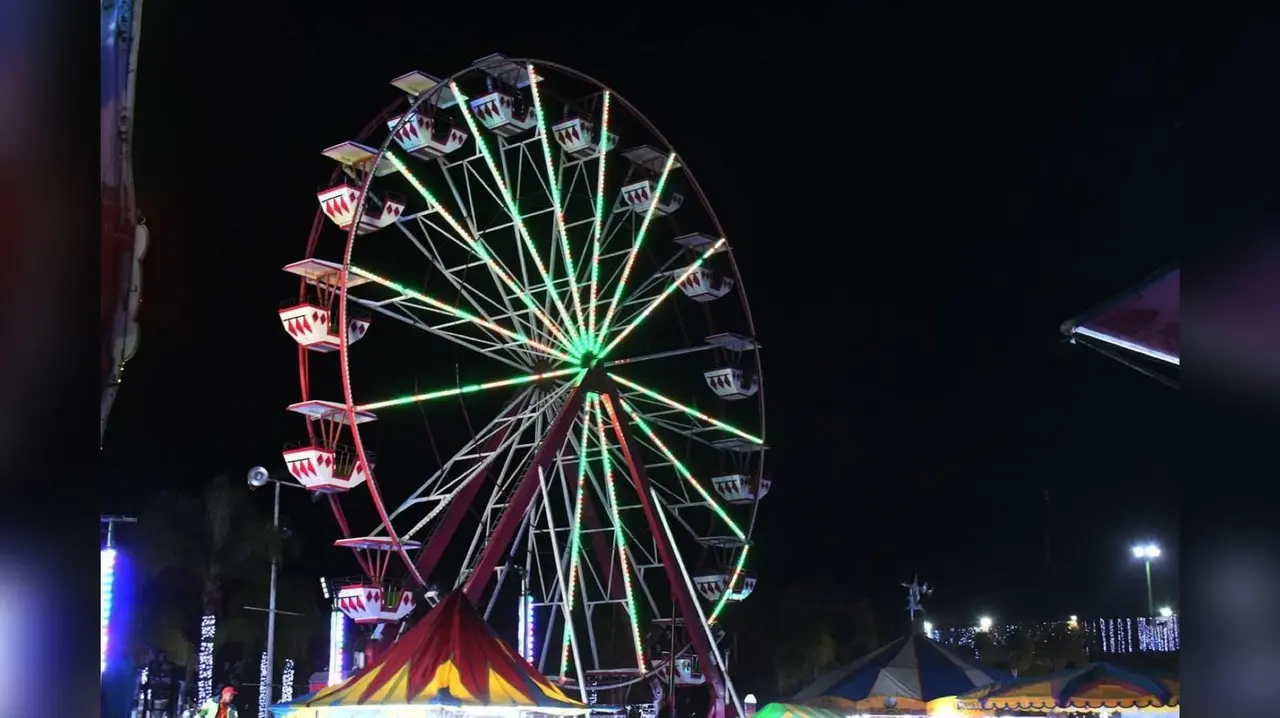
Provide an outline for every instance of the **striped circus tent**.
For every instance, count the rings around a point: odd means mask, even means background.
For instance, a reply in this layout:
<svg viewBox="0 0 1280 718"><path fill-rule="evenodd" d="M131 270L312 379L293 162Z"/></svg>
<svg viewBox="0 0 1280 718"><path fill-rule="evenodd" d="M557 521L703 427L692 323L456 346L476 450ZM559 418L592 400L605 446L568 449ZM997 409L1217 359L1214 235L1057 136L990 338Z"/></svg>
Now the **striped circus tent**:
<svg viewBox="0 0 1280 718"><path fill-rule="evenodd" d="M1010 711L1094 711L1108 709L1156 709L1177 707L1180 699L1180 686L1177 678L1130 670L1103 661L1042 676L1024 678L995 686L982 687L959 697L958 704L963 711L1005 710Z"/></svg>
<svg viewBox="0 0 1280 718"><path fill-rule="evenodd" d="M490 629L461 591L454 591L388 649L380 659L342 683L272 708L278 718L405 718L467 712L494 714L534 713L556 715L582 715L590 711L538 673Z"/></svg>
<svg viewBox="0 0 1280 718"><path fill-rule="evenodd" d="M945 699L954 707L954 697L985 685L1013 679L1009 674L982 666L974 661L963 657L921 634L913 634L899 639L858 660L828 673L794 696L792 702L847 713L879 712L883 709L901 711L929 711L931 702Z"/></svg>

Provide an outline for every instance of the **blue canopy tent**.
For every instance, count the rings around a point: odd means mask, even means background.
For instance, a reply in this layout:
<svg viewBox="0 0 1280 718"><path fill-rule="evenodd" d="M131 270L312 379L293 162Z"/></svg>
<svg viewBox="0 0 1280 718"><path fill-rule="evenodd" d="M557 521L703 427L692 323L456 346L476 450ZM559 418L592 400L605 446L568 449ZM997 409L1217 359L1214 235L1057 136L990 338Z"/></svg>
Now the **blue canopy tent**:
<svg viewBox="0 0 1280 718"><path fill-rule="evenodd" d="M789 702L816 706L846 712L873 712L880 709L926 711L931 701L953 697L990 683L1011 680L1012 676L1002 671L985 667L920 634L913 634L897 640L862 658L826 674L795 695Z"/></svg>

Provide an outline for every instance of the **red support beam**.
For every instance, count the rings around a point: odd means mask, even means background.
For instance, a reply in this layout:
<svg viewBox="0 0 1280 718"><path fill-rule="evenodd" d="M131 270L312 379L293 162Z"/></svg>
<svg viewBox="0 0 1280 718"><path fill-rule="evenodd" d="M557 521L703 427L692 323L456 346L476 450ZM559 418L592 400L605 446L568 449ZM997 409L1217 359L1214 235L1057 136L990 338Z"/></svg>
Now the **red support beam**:
<svg viewBox="0 0 1280 718"><path fill-rule="evenodd" d="M488 455L480 460L489 462L453 499L415 562L424 583L429 582L430 576L438 564L451 540L467 514L495 462ZM505 440L514 424L513 420L486 440L481 450L481 454L489 454L497 450Z"/></svg>
<svg viewBox="0 0 1280 718"><path fill-rule="evenodd" d="M620 421L615 406L620 406L620 396L614 383L606 379L607 385L601 389L601 399L608 414L615 434L620 444L649 527L654 537L662 563L691 642L699 659L700 666L711 687L713 703L711 715L722 714L727 696L722 667L716 662L709 637L700 623L697 601L682 575L675 548L668 537L658 513L661 509L655 504L647 471L640 457L639 445L634 439L629 428Z"/></svg>
<svg viewBox="0 0 1280 718"><path fill-rule="evenodd" d="M583 404L587 391L585 382L580 382L572 391L560 413L551 425L525 474L520 480L485 547L476 568L465 585L464 592L474 605L478 603L494 572L519 528L540 485L539 473L546 471L561 449L567 438L568 433Z"/></svg>

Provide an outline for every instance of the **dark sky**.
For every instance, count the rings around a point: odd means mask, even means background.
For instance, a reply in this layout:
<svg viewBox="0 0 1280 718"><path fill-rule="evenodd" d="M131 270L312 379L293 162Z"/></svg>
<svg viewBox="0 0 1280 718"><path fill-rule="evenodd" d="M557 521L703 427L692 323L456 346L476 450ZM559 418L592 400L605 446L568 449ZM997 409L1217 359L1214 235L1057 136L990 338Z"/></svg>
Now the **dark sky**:
<svg viewBox="0 0 1280 718"><path fill-rule="evenodd" d="M708 16L663 3L497 11L369 1L324 10L312 3L278 2L272 11L224 3L149 3L145 10L137 109L137 186L153 242L145 267L142 343L115 406L105 452L108 480L120 487L115 509L135 512L148 493L279 460L279 447L301 430L283 407L297 398L295 352L274 311L296 288L279 267L302 256L319 186L332 168L319 150L351 136L397 94L387 81L414 68L444 76L491 52L543 58L577 68L615 88L653 120L695 171L734 246L765 352L772 485L756 535L762 594L816 585L896 611L903 599L898 584L917 573L938 588L933 605L966 621L976 616L1134 615L1144 604L1141 570L1128 557L1134 539L1155 539L1172 552L1156 569L1157 600L1176 591L1177 507L1182 476L1174 450L1181 406L1175 391L1059 338L1058 325L1179 257L1180 128L1208 82L1182 28L1162 14L1091 13L1062 17L888 12L878 3L850 3L803 17L758 10ZM325 507L294 498L286 508L317 562L347 560L328 544L338 534ZM380 453L422 450L417 444L378 447ZM1051 535L1053 571L1046 565L1045 526Z"/></svg>

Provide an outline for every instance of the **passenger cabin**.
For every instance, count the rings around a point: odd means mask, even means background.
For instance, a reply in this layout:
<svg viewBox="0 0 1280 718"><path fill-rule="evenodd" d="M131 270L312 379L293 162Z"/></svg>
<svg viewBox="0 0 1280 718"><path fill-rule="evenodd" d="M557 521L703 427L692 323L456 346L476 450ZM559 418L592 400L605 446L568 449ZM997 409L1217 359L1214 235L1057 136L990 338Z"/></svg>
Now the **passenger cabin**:
<svg viewBox="0 0 1280 718"><path fill-rule="evenodd" d="M384 580L380 575L346 583L338 587L334 605L357 624L368 625L398 623L410 614L416 605L416 598L412 590ZM387 536L369 536L364 537L341 539L334 542L336 547L351 549L371 559L370 566L386 568L388 556L370 556L377 553L388 554L403 550L416 550L422 547L419 542L406 540L394 540Z"/></svg>
<svg viewBox="0 0 1280 718"><path fill-rule="evenodd" d="M444 122L437 123L434 117L427 117L416 112L412 112L407 115L399 115L387 121L388 128L396 142L405 152L420 159L431 161L443 158L463 146L468 136L466 132L458 128L449 126Z"/></svg>
<svg viewBox="0 0 1280 718"><path fill-rule="evenodd" d="M676 211L682 206L684 198L681 194L668 190L664 187L665 197L655 197L657 181L667 164L668 155L649 145L643 145L625 151L622 155L652 179L647 178L625 185L620 191L622 206L619 211L630 211L644 215L653 206L653 216L664 217ZM672 171L680 167L679 160L674 160L671 165Z"/></svg>
<svg viewBox="0 0 1280 718"><path fill-rule="evenodd" d="M758 498L753 487L750 477L741 473L734 473L716 476L712 478L712 485L726 502L732 504L747 504L755 502L759 498L763 498L767 494L771 484L770 480L765 478L760 479Z"/></svg>
<svg viewBox="0 0 1280 718"><path fill-rule="evenodd" d="M745 379L742 370L735 368L720 368L704 372L704 378L708 386L722 399L733 401L749 398L758 391L758 384L754 376L749 380Z"/></svg>
<svg viewBox="0 0 1280 718"><path fill-rule="evenodd" d="M397 171L396 166L386 157L378 158L376 150L355 142L345 142L326 149L322 154L340 163L348 176L355 182L345 179L339 184L320 190L316 195L326 216L344 231L350 231L359 205L360 188L366 174L372 172L376 178ZM356 231L357 236L380 230L398 220L405 208L404 199L391 195L379 197L371 187L366 197L367 203Z"/></svg>
<svg viewBox="0 0 1280 718"><path fill-rule="evenodd" d="M586 160L598 155L602 151L607 152L617 146L618 136L610 132L607 138L598 138L592 122L575 116L552 126L551 132L564 152L576 160Z"/></svg>
<svg viewBox="0 0 1280 718"><path fill-rule="evenodd" d="M369 473L358 457L358 453L351 447L337 444L329 445L318 435L316 440L286 446L282 453L287 470L303 487L315 493L342 493L360 485L367 479ZM372 452L366 452L370 469L375 465L376 457Z"/></svg>
<svg viewBox="0 0 1280 718"><path fill-rule="evenodd" d="M277 311L286 332L300 345L312 351L323 353L333 352L340 348L340 338L338 314L312 300L301 302L291 302ZM354 343L364 336L370 324L369 317L349 317L347 338L348 344Z"/></svg>
<svg viewBox="0 0 1280 718"><path fill-rule="evenodd" d="M753 592L756 582L755 572L743 571L738 573L736 585L730 585L734 577L732 571L700 574L693 577L693 581L696 589L703 598L710 602L718 602L723 598L728 601L743 601Z"/></svg>
<svg viewBox="0 0 1280 718"><path fill-rule="evenodd" d="M717 275L714 271L706 267L698 267L689 273L680 283L680 289L686 296L700 303L707 303L727 295L735 286L734 280L730 277Z"/></svg>

